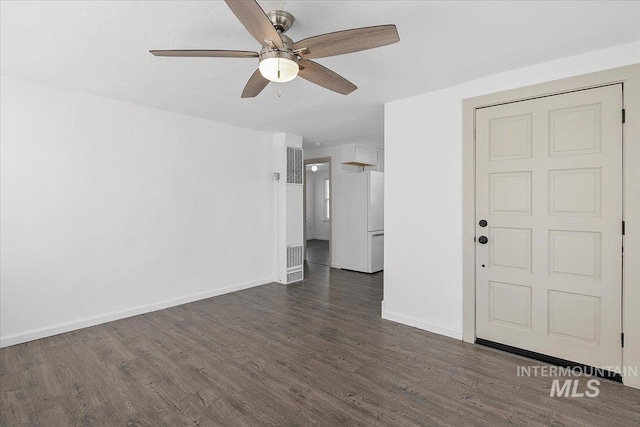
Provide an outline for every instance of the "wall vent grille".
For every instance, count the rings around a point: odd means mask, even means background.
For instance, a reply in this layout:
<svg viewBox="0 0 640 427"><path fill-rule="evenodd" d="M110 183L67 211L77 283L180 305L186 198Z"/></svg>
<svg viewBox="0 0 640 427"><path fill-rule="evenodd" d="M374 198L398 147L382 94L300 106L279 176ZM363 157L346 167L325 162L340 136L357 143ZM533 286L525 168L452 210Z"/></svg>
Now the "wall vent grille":
<svg viewBox="0 0 640 427"><path fill-rule="evenodd" d="M288 272L287 274L287 283L290 283L303 280L303 270L299 270L297 271Z"/></svg>
<svg viewBox="0 0 640 427"><path fill-rule="evenodd" d="M303 265L303 245L297 246L287 246L287 268L290 269L295 267L299 267Z"/></svg>
<svg viewBox="0 0 640 427"><path fill-rule="evenodd" d="M287 184L303 184L303 173L304 167L303 154L303 150L299 148L287 147Z"/></svg>

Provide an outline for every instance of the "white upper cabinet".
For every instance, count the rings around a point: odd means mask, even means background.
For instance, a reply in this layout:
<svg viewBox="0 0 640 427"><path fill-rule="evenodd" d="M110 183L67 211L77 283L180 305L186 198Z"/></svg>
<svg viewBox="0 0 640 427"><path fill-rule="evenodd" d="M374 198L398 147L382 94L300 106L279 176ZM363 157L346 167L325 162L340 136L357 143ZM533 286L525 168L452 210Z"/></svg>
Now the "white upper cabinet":
<svg viewBox="0 0 640 427"><path fill-rule="evenodd" d="M369 147L353 144L349 144L341 146L342 153L342 163L364 166L375 166L378 162L378 151Z"/></svg>

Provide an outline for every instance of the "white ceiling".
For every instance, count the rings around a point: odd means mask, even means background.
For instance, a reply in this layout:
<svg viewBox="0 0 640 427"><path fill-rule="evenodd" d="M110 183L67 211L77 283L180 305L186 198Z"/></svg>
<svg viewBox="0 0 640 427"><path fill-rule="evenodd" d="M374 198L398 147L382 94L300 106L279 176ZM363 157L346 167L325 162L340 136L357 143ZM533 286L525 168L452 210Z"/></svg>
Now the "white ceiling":
<svg viewBox="0 0 640 427"><path fill-rule="evenodd" d="M0 6L1 73L6 75L34 80L143 105L271 132L291 132L305 137L305 146L359 142L381 147L383 139L383 106L385 102L446 87L491 74L624 43L640 39L640 2L588 1L545 2L503 1L490 2L364 1L258 1L264 10L285 9L297 19L287 35L296 40L323 33L356 27L393 23L397 25L401 43L368 51L316 60L354 82L360 88L349 96L336 94L299 78L287 84L270 84L256 99L241 99L240 95L246 82L257 66L257 59L205 58L157 58L148 53L148 49L223 49L260 50L257 44L222 1L1 1Z"/></svg>

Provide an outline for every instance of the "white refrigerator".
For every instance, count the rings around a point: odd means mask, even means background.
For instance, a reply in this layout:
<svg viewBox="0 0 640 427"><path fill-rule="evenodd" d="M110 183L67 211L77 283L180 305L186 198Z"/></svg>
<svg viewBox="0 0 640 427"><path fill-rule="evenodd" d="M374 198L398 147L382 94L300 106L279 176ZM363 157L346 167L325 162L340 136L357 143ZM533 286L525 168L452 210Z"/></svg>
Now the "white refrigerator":
<svg viewBox="0 0 640 427"><path fill-rule="evenodd" d="M383 270L384 262L384 173L373 171L343 174L340 176L342 225L343 249L341 268L351 270L368 273L372 273Z"/></svg>

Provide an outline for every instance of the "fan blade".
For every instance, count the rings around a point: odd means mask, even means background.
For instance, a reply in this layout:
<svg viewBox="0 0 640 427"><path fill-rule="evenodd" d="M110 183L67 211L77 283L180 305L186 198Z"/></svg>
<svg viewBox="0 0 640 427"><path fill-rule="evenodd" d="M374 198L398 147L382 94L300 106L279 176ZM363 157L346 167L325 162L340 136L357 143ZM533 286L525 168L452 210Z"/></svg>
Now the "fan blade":
<svg viewBox="0 0 640 427"><path fill-rule="evenodd" d="M280 36L267 16L255 0L225 0L226 3L238 19L245 27L252 36L263 46L268 44L267 41L269 41L277 48L283 49L284 45Z"/></svg>
<svg viewBox="0 0 640 427"><path fill-rule="evenodd" d="M150 53L156 56L169 57L224 57L241 58L258 57L258 52L227 50L151 50Z"/></svg>
<svg viewBox="0 0 640 427"><path fill-rule="evenodd" d="M263 77L258 68L250 78L245 87L242 93L241 98L249 98L257 96L267 85L270 81Z"/></svg>
<svg viewBox="0 0 640 427"><path fill-rule="evenodd" d="M336 73L325 67L315 62L305 59L301 59L299 62L300 67L299 76L309 81L325 88L344 95L347 95L357 89L355 85Z"/></svg>
<svg viewBox="0 0 640 427"><path fill-rule="evenodd" d="M317 58L340 55L379 47L399 42L399 38L395 24L359 28L324 34L304 39L294 43L293 50L305 49L300 54L306 58Z"/></svg>

